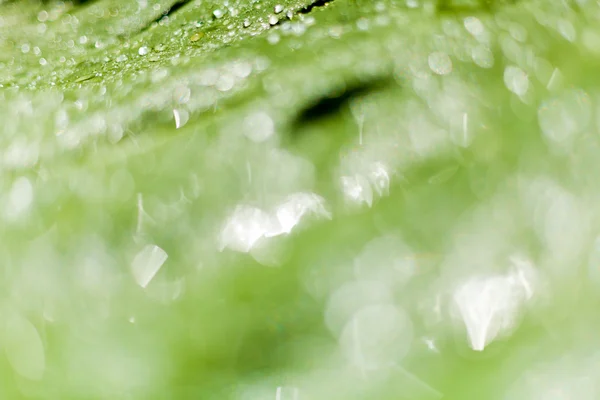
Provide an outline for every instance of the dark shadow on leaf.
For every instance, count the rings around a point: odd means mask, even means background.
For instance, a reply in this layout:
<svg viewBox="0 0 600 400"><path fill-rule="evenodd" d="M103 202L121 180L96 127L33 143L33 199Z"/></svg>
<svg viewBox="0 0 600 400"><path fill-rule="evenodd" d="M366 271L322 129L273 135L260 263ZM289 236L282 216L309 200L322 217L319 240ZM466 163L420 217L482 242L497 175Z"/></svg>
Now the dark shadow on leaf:
<svg viewBox="0 0 600 400"><path fill-rule="evenodd" d="M298 14L307 14L311 12L314 8L323 7L332 2L334 0L317 0L302 9L298 10Z"/></svg>
<svg viewBox="0 0 600 400"><path fill-rule="evenodd" d="M190 0L179 0L173 4L157 18L151 21L140 30L141 33L147 30L152 26L157 23L162 19L166 17L171 17L180 10L186 5L192 1Z"/></svg>
<svg viewBox="0 0 600 400"><path fill-rule="evenodd" d="M332 90L329 94L307 104L297 115L292 124L292 132L297 132L301 126L311 123L316 123L340 112L343 108L348 106L351 100L362 97L382 89L394 83L390 78L379 78L378 79L366 82L356 82L347 84L343 87Z"/></svg>

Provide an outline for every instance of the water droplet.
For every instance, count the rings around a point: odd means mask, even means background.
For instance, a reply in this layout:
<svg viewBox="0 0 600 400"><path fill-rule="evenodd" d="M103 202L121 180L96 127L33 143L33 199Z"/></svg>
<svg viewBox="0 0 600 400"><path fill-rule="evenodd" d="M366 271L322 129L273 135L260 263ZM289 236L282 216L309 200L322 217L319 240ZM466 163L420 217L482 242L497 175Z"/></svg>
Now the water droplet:
<svg viewBox="0 0 600 400"><path fill-rule="evenodd" d="M380 162L374 162L371 166L368 176L373 188L374 188L378 195L383 196L389 193L390 178L388 170L384 164Z"/></svg>
<svg viewBox="0 0 600 400"><path fill-rule="evenodd" d="M527 31L525 27L517 23L514 23L509 26L508 31L509 29L509 34L516 40L520 42L525 42L527 38Z"/></svg>
<svg viewBox="0 0 600 400"><path fill-rule="evenodd" d="M191 97L191 89L186 86L182 85L177 87L174 91L173 96L174 101L179 104L184 104L188 103Z"/></svg>
<svg viewBox="0 0 600 400"><path fill-rule="evenodd" d="M268 20L269 24L273 26L274 25L276 25L279 21L278 17L275 15L271 15Z"/></svg>
<svg viewBox="0 0 600 400"><path fill-rule="evenodd" d="M284 9L282 5L278 4L279 5L275 5L274 10L275 14L279 14L279 13L283 12Z"/></svg>
<svg viewBox="0 0 600 400"><path fill-rule="evenodd" d="M275 33L271 33L267 36L267 40L269 44L273 45L277 44L280 40L280 38L279 34Z"/></svg>
<svg viewBox="0 0 600 400"><path fill-rule="evenodd" d="M330 332L336 336L341 334L345 326L356 312L365 307L382 304L392 304L393 300L392 292L384 283L372 281L352 281L339 286L329 297L325 309L324 317L325 323Z"/></svg>
<svg viewBox="0 0 600 400"><path fill-rule="evenodd" d="M168 254L161 248L155 245L146 245L135 257L131 265L132 273L137 284L145 289L168 258Z"/></svg>
<svg viewBox="0 0 600 400"><path fill-rule="evenodd" d="M540 128L547 139L556 144L561 145L586 129L590 122L592 114L592 105L591 100L587 94L583 91L578 89L574 89L566 92L558 97L542 103L538 110L538 117Z"/></svg>
<svg viewBox="0 0 600 400"><path fill-rule="evenodd" d="M219 19L225 15L225 11L224 11L220 9L217 9L213 11L213 14L215 18Z"/></svg>
<svg viewBox="0 0 600 400"><path fill-rule="evenodd" d="M141 56L147 55L149 52L149 48L145 46L143 46L138 49L138 54Z"/></svg>
<svg viewBox="0 0 600 400"><path fill-rule="evenodd" d="M246 28L250 27L251 23L251 21L247 19L246 18L243 22L243 27Z"/></svg>
<svg viewBox="0 0 600 400"><path fill-rule="evenodd" d="M43 10L39 12L37 17L38 21L43 22L47 21L49 16L48 12L44 10Z"/></svg>
<svg viewBox="0 0 600 400"><path fill-rule="evenodd" d="M501 276L493 276L481 278L472 278L457 288L452 296L466 328L471 347L474 351L483 351L486 346L499 335L508 333L516 324L517 317L520 311L520 307L525 298L525 293L522 286L509 277Z"/></svg>
<svg viewBox="0 0 600 400"><path fill-rule="evenodd" d="M4 154L4 158L3 162L5 167L17 169L18 168L30 167L36 164L39 154L39 145L27 142L25 138L21 137L16 139L9 145Z"/></svg>
<svg viewBox="0 0 600 400"><path fill-rule="evenodd" d="M359 310L345 326L339 338L340 346L345 356L357 367L363 371L386 366L399 361L408 353L413 337L413 324L405 311L391 304L369 306Z"/></svg>
<svg viewBox="0 0 600 400"><path fill-rule="evenodd" d="M484 31L485 30L483 24L478 18L471 16L465 18L463 22L464 24L465 29L474 36L476 37L481 35Z"/></svg>
<svg viewBox="0 0 600 400"><path fill-rule="evenodd" d="M446 53L442 52L434 52L429 55L428 59L428 63L431 70L435 73L439 75L445 75L449 74L452 70L452 62L450 58Z"/></svg>
<svg viewBox="0 0 600 400"><path fill-rule="evenodd" d="M568 20L564 19L560 19L558 22L558 26L557 27L560 34L567 40L571 42L575 42L577 34L574 25Z"/></svg>
<svg viewBox="0 0 600 400"><path fill-rule="evenodd" d="M341 176L341 182L342 190L346 198L351 201L357 203L365 203L371 208L373 201L373 193L372 188L368 180L361 175L355 175L353 176Z"/></svg>
<svg viewBox="0 0 600 400"><path fill-rule="evenodd" d="M364 18L361 18L357 20L356 25L359 31L367 31L369 28L369 23L368 19Z"/></svg>
<svg viewBox="0 0 600 400"><path fill-rule="evenodd" d="M242 205L237 207L226 222L220 236L220 251L228 248L234 251L248 253L259 240L265 235L265 231L271 231L274 224L271 217L265 212L255 207Z"/></svg>
<svg viewBox="0 0 600 400"><path fill-rule="evenodd" d="M19 177L14 182L8 194L6 209L6 213L9 218L17 218L27 211L28 211L33 201L33 187L29 179L25 177Z"/></svg>
<svg viewBox="0 0 600 400"><path fill-rule="evenodd" d="M204 35L202 32L197 32L190 37L190 41L192 42L196 42L200 40Z"/></svg>
<svg viewBox="0 0 600 400"><path fill-rule="evenodd" d="M230 66L230 70L236 77L241 79L246 78L251 74L252 70L252 66L249 62L239 61L234 63Z"/></svg>
<svg viewBox="0 0 600 400"><path fill-rule="evenodd" d="M331 216L325 208L324 199L313 193L306 193L300 192L288 196L272 213L268 213L258 208L245 205L238 206L227 220L221 232L220 239L220 250L227 248L240 252L249 252L264 238L271 238L290 233L303 217L310 214L320 217L330 218Z"/></svg>
<svg viewBox="0 0 600 400"><path fill-rule="evenodd" d="M519 96L523 96L527 93L529 86L529 81L528 76L523 70L518 67L514 66L507 66L504 71L504 82L507 88L512 92Z"/></svg>
<svg viewBox="0 0 600 400"><path fill-rule="evenodd" d="M288 234L300 221L309 212L321 217L331 218L330 214L325 208L325 200L321 197L313 193L307 193L299 192L291 195L281 204L277 208L275 212L276 218L281 229L276 232L270 233L270 235L283 233Z"/></svg>
<svg viewBox="0 0 600 400"><path fill-rule="evenodd" d="M269 115L264 112L257 112L248 116L244 121L244 132L246 136L250 139L255 142L262 142L266 140L272 136L274 132L274 125L273 121Z"/></svg>
<svg viewBox="0 0 600 400"><path fill-rule="evenodd" d="M120 55L116 58L117 63L118 62L122 62L127 61L128 57L126 56L128 55L122 54Z"/></svg>
<svg viewBox="0 0 600 400"><path fill-rule="evenodd" d="M394 233L390 233L376 238L366 244L354 261L354 269L357 279L371 282L379 282L388 286L393 287L402 286L406 284L417 271L417 262L411 251L406 245L402 237Z"/></svg>
<svg viewBox="0 0 600 400"><path fill-rule="evenodd" d="M176 129L178 129L182 127L188 122L189 118L189 114L187 111L183 110L174 109L173 111L173 115L175 120Z"/></svg>
<svg viewBox="0 0 600 400"><path fill-rule="evenodd" d="M482 45L478 45L473 47L471 53L472 58L474 63L480 67L485 68L491 68L494 64L494 59L493 54L490 49L486 46Z"/></svg>
<svg viewBox="0 0 600 400"><path fill-rule="evenodd" d="M235 84L235 79L233 75L228 73L224 73L219 77L215 85L216 89L222 92L226 92L232 89Z"/></svg>

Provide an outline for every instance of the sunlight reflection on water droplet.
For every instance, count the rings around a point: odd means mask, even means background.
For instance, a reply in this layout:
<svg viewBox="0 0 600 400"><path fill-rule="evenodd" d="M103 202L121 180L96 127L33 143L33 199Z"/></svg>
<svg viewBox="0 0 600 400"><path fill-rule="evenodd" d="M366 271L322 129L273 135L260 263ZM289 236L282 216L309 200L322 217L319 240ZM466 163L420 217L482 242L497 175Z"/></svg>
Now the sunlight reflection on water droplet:
<svg viewBox="0 0 600 400"><path fill-rule="evenodd" d="M491 68L494 64L494 58L493 54L490 49L486 46L482 45L478 45L473 47L471 51L471 55L473 60L475 64L483 68Z"/></svg>
<svg viewBox="0 0 600 400"><path fill-rule="evenodd" d="M504 82L506 86L509 90L517 95L522 96L526 94L529 88L529 80L527 74L523 70L518 67L514 66L507 66L504 71Z"/></svg>
<svg viewBox="0 0 600 400"><path fill-rule="evenodd" d="M449 74L452 70L452 62L450 58L446 53L442 52L434 52L429 55L428 59L428 63L431 70L435 73L439 75L445 75Z"/></svg>
<svg viewBox="0 0 600 400"><path fill-rule="evenodd" d="M483 351L486 346L499 335L505 334L514 328L520 308L525 296L523 289L515 284L512 279L502 276L494 276L483 278L473 278L464 283L454 292L453 297L467 330L468 336L472 349L478 351Z"/></svg>
<svg viewBox="0 0 600 400"><path fill-rule="evenodd" d="M146 245L135 257L132 262L131 267L132 273L137 284L145 289L166 261L168 257L167 253L162 249L155 245Z"/></svg>
<svg viewBox="0 0 600 400"><path fill-rule="evenodd" d="M244 134L251 140L258 143L263 142L271 137L274 133L274 122L268 114L264 112L256 112L248 116L244 121Z"/></svg>
<svg viewBox="0 0 600 400"><path fill-rule="evenodd" d="M464 23L465 29L475 37L479 36L483 33L485 29L483 25L479 19L471 16L464 19Z"/></svg>

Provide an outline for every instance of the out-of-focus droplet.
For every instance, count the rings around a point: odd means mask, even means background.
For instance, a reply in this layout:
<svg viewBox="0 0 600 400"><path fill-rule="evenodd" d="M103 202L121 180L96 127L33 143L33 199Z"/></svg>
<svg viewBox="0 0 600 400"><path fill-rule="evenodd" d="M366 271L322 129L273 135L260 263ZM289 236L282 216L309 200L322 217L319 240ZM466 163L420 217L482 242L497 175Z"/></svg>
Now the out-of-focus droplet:
<svg viewBox="0 0 600 400"><path fill-rule="evenodd" d="M573 42L576 40L577 34L576 30L574 26L569 20L565 19L560 19L557 24L557 28L559 33L567 40L571 42Z"/></svg>
<svg viewBox="0 0 600 400"><path fill-rule="evenodd" d="M486 46L482 45L478 45L473 47L471 51L471 56L474 63L480 67L485 68L491 68L494 64L494 58L493 54L490 49Z"/></svg>
<svg viewBox="0 0 600 400"><path fill-rule="evenodd" d="M526 28L522 25L517 23L511 23L509 27L508 28L509 33L512 38L522 43L526 41L527 37L527 32Z"/></svg>
<svg viewBox="0 0 600 400"><path fill-rule="evenodd" d="M513 280L504 276L492 276L471 279L461 285L454 293L453 298L466 328L469 341L472 349L478 351L483 351L486 346L499 335L506 334L515 327L520 311L520 307L525 297L524 289Z"/></svg>
<svg viewBox="0 0 600 400"><path fill-rule="evenodd" d="M256 243L249 252L252 258L260 264L267 267L279 267L287 260L289 249L285 236L280 236L276 238L268 238L264 237L259 240Z"/></svg>
<svg viewBox="0 0 600 400"><path fill-rule="evenodd" d="M446 75L452 72L452 62L450 58L447 53L441 52L434 52L429 55L428 59L428 63L431 70L435 73L439 75Z"/></svg>
<svg viewBox="0 0 600 400"><path fill-rule="evenodd" d="M238 206L226 222L220 236L220 251L228 248L234 251L243 252L249 252L258 240L262 238L267 230L272 230L275 223L267 213L255 207L245 206Z"/></svg>
<svg viewBox="0 0 600 400"><path fill-rule="evenodd" d="M163 249L155 245L146 245L135 257L131 265L132 274L137 284L145 289L150 282L158 272L169 256Z"/></svg>
<svg viewBox="0 0 600 400"><path fill-rule="evenodd" d="M592 103L590 97L583 90L577 89L573 89L564 93L560 96L542 103L538 110L538 121L544 137L552 143L559 145L563 145L566 141L572 140L574 136L582 132L588 127L591 120L592 112Z"/></svg>
<svg viewBox="0 0 600 400"><path fill-rule="evenodd" d="M290 233L303 217L310 214L320 217L331 218L330 214L325 208L324 199L313 193L298 192L288 196L272 213L268 213L258 208L244 205L238 206L227 220L220 236L220 250L227 248L240 252L249 252L261 238L270 238Z"/></svg>
<svg viewBox="0 0 600 400"><path fill-rule="evenodd" d="M272 33L270 33L267 37L267 41L270 42L268 43L273 45L277 44L280 40L280 35L274 32Z"/></svg>
<svg viewBox="0 0 600 400"><path fill-rule="evenodd" d="M29 143L23 138L16 138L8 147L5 152L3 162L6 167L16 169L34 166L38 160L40 150L38 144L34 143Z"/></svg>
<svg viewBox="0 0 600 400"><path fill-rule="evenodd" d="M189 114L186 110L174 109L173 112L173 116L175 120L175 125L177 130L178 129L182 127L188 122L189 118Z"/></svg>
<svg viewBox="0 0 600 400"><path fill-rule="evenodd" d="M265 112L260 111L250 114L244 121L244 134L251 140L258 143L263 142L268 139L274 134L275 128L272 118Z"/></svg>
<svg viewBox="0 0 600 400"><path fill-rule="evenodd" d="M375 305L385 305L392 304L393 300L392 292L388 286L382 282L364 281L366 282L355 281L343 285L333 292L328 299L324 316L326 326L335 337L339 336L342 332L345 326L359 310L365 307Z"/></svg>
<svg viewBox="0 0 600 400"><path fill-rule="evenodd" d="M184 104L188 103L191 97L191 90L188 86L182 85L177 87L174 91L173 96L174 101L179 104Z"/></svg>
<svg viewBox="0 0 600 400"><path fill-rule="evenodd" d="M44 347L38 332L34 325L16 312L11 312L5 321L5 330L4 345L7 358L12 367L16 373L25 378L31 380L39 380L43 378L46 366Z"/></svg>
<svg viewBox="0 0 600 400"><path fill-rule="evenodd" d="M177 300L182 296L185 291L185 280L182 278L171 281L161 280L157 280L150 286L146 290L147 296L163 304L169 304Z"/></svg>
<svg viewBox="0 0 600 400"><path fill-rule="evenodd" d="M360 204L365 202L370 208L373 203L373 192L369 181L361 175L355 175L353 176L341 176L341 182L342 190L346 198L351 201Z"/></svg>
<svg viewBox="0 0 600 400"><path fill-rule="evenodd" d="M300 400L300 392L298 388L294 387L285 387L279 386L276 388L275 395L275 400Z"/></svg>
<svg viewBox="0 0 600 400"><path fill-rule="evenodd" d="M149 52L149 48L147 46L143 46L138 49L138 54L141 56L147 55Z"/></svg>
<svg viewBox="0 0 600 400"><path fill-rule="evenodd" d="M235 80L234 76L228 73L225 73L220 75L215 85L216 89L222 92L226 92L232 89L235 84Z"/></svg>
<svg viewBox="0 0 600 400"><path fill-rule="evenodd" d="M290 195L282 204L277 207L275 214L281 228L281 233L290 233L295 226L300 222L301 218L309 212L321 217L331 218L330 214L325 208L325 200L321 197L313 193L305 193L301 192Z"/></svg>
<svg viewBox="0 0 600 400"><path fill-rule="evenodd" d="M127 55L123 54L122 54L120 55L116 58L117 63L118 62L124 62L128 60L128 59Z"/></svg>
<svg viewBox="0 0 600 400"><path fill-rule="evenodd" d="M12 219L20 217L23 214L28 211L33 201L33 187L30 181L27 177L19 177L14 182L8 194L5 211L8 218Z"/></svg>
<svg viewBox="0 0 600 400"><path fill-rule="evenodd" d="M197 32L190 37L190 41L192 42L196 42L200 40L203 36L204 34L201 32Z"/></svg>
<svg viewBox="0 0 600 400"><path fill-rule="evenodd" d="M474 36L477 37L481 35L484 31L485 29L482 23L478 18L471 16L465 18L463 22L464 24L465 29Z"/></svg>
<svg viewBox="0 0 600 400"><path fill-rule="evenodd" d="M357 278L375 282L376 281L390 285L405 285L416 272L417 262L401 237L395 234L388 234L374 239L364 247L354 261L354 267Z"/></svg>
<svg viewBox="0 0 600 400"><path fill-rule="evenodd" d="M522 96L526 94L529 88L529 79L527 74L523 70L518 67L514 66L507 66L504 71L504 82L507 88L512 92L519 96Z"/></svg>
<svg viewBox="0 0 600 400"><path fill-rule="evenodd" d="M388 170L384 164L380 162L374 162L371 166L368 176L370 182L372 186L380 197L389 194L390 176Z"/></svg>
<svg viewBox="0 0 600 400"><path fill-rule="evenodd" d="M239 61L234 63L230 66L230 70L236 78L242 79L246 78L251 74L252 70L252 65L248 62L243 61Z"/></svg>
<svg viewBox="0 0 600 400"><path fill-rule="evenodd" d="M389 304L370 306L360 309L344 327L339 339L342 352L353 365L363 370L375 369L391 365L399 361L407 354L413 339L413 330L412 323L406 312L396 306Z"/></svg>

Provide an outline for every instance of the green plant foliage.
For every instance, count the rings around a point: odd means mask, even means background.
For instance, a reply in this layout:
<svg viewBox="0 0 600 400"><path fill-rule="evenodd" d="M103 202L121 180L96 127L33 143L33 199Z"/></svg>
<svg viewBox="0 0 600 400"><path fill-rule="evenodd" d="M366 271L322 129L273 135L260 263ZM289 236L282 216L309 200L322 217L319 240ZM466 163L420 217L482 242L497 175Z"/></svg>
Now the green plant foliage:
<svg viewBox="0 0 600 400"><path fill-rule="evenodd" d="M577 399L599 399L597 356L600 208L598 95L600 51L600 7L596 1L262 0L109 0L68 1L0 0L0 284L3 290L0 300L0 398L69 399L538 399L560 392Z"/></svg>

